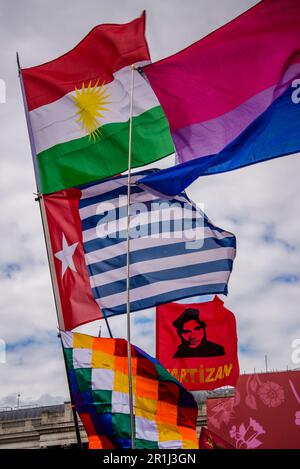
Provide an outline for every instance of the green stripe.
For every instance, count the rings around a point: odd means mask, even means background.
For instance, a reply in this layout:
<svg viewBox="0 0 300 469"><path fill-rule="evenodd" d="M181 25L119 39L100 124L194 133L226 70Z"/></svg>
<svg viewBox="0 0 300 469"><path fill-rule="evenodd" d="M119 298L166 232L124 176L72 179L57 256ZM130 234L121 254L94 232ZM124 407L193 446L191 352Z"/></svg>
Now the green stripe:
<svg viewBox="0 0 300 469"><path fill-rule="evenodd" d="M128 438L128 440L131 436L131 431L130 414L114 413L112 415L112 433L118 436L116 437L119 438Z"/></svg>
<svg viewBox="0 0 300 469"><path fill-rule="evenodd" d="M107 124L100 128L101 137L94 141L88 136L53 146L37 155L40 176L43 193L50 193L70 187L107 178L120 173L128 169L128 153L129 121L123 123ZM132 145L132 168L140 167L160 159L174 152L173 142L170 133L168 122L162 108L158 106L138 116L133 118Z"/></svg>
<svg viewBox="0 0 300 469"><path fill-rule="evenodd" d="M94 406L97 413L102 413L100 414L107 413L112 413L112 391L110 390L93 390L92 393L92 401L90 404Z"/></svg>
<svg viewBox="0 0 300 469"><path fill-rule="evenodd" d="M90 368L76 368L75 371L76 379L79 391L82 392L91 390L92 374L92 369Z"/></svg>
<svg viewBox="0 0 300 469"><path fill-rule="evenodd" d="M135 448L138 449L159 449L158 442L156 441L145 440L139 439L135 439Z"/></svg>
<svg viewBox="0 0 300 469"><path fill-rule="evenodd" d="M67 368L71 370L71 369L75 368L73 366L73 348L64 348L64 352L67 364Z"/></svg>

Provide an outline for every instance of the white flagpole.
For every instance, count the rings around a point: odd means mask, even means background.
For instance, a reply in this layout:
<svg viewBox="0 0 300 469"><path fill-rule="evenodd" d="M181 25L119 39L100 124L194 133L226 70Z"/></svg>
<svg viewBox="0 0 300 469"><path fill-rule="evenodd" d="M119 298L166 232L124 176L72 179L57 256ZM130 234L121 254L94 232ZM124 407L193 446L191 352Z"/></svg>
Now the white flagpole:
<svg viewBox="0 0 300 469"><path fill-rule="evenodd" d="M132 367L131 344L131 334L130 311L130 214L131 192L131 172L132 150L132 134L133 112L133 103L134 81L135 64L131 65L131 80L130 103L129 126L128 162L128 179L127 183L128 187L127 194L127 254L126 258L127 262L126 289L126 301L127 323L127 336L128 358L128 370L129 392L130 423L131 431L131 448L135 449L135 433L134 416L133 393Z"/></svg>

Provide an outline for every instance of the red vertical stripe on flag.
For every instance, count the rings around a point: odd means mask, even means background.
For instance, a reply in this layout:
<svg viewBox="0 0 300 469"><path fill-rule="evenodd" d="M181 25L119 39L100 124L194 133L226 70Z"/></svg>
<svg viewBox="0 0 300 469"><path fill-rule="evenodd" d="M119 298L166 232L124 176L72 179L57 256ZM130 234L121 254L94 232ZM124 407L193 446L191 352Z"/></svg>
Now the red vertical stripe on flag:
<svg viewBox="0 0 300 469"><path fill-rule="evenodd" d="M57 280L61 303L65 329L70 330L82 324L95 320L100 319L102 316L100 309L93 296L84 255L82 236L82 228L78 208L81 191L77 189L73 188L57 192L44 197L45 206L51 243L54 259Z"/></svg>

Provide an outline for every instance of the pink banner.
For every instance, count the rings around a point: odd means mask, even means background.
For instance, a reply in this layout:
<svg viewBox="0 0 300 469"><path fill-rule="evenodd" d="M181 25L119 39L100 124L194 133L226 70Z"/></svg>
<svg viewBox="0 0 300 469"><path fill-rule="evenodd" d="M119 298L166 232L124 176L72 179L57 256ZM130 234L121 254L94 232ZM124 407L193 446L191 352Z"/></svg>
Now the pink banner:
<svg viewBox="0 0 300 469"><path fill-rule="evenodd" d="M208 429L214 432L238 449L300 449L300 371L283 372L240 375L235 392L235 396L230 398L207 399L207 423Z"/></svg>

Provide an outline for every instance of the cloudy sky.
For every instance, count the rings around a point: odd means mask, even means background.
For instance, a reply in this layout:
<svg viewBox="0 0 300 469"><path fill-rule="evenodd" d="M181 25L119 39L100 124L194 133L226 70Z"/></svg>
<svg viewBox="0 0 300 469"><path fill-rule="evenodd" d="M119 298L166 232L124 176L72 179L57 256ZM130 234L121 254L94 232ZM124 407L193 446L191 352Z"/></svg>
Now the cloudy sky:
<svg viewBox="0 0 300 469"><path fill-rule="evenodd" d="M143 9L147 9L147 37L153 62L185 47L233 18L256 3L252 0L93 0L53 0L49 2L45 0L0 0L0 79L5 80L7 88L6 104L0 104L0 130L1 152L0 162L1 234L0 269L0 338L6 342L6 364L0 362L0 406L15 406L17 393L21 393L21 404L32 402L44 403L61 402L68 394L60 344L57 338L57 324L38 206L33 195L35 188L29 143L17 74L15 54L19 50L22 67L32 66L52 59L69 50L96 24L126 22L138 16ZM238 251L225 305L237 315L241 371L263 370L265 365L264 358L267 354L270 369L285 369L300 366L291 362L292 341L300 337L299 307L300 301L300 242L298 217L300 212L299 183L300 159L298 154L229 173L205 178L194 183L188 192L196 202L203 203L208 216L218 225L237 234ZM133 342L154 354L154 310L132 314ZM114 336L124 336L125 318L120 317L110 321ZM97 334L99 324L84 329Z"/></svg>

